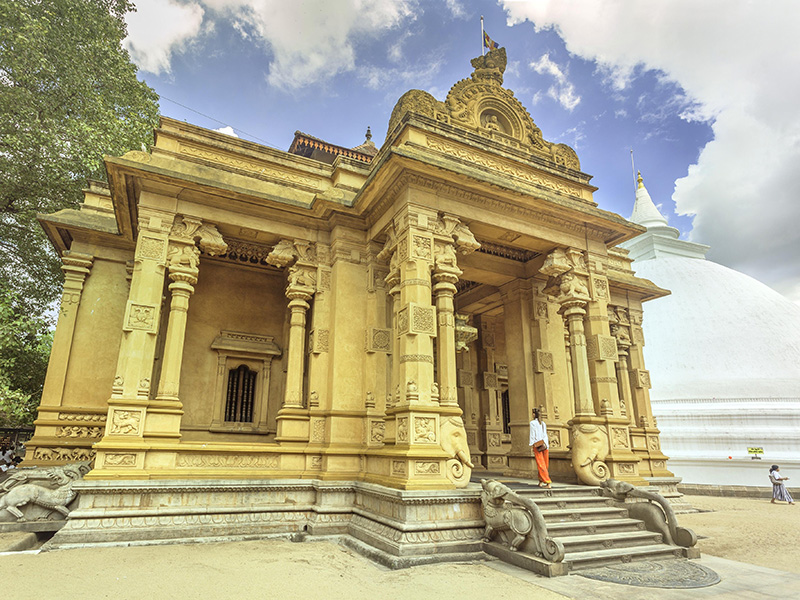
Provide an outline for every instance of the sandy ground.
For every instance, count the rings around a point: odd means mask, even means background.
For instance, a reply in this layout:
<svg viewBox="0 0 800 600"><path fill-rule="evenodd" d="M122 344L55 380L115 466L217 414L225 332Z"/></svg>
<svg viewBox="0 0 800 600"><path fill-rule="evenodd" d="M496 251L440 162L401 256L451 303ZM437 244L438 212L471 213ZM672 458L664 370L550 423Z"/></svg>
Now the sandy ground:
<svg viewBox="0 0 800 600"><path fill-rule="evenodd" d="M0 587L4 596L15 600L77 598L89 600L104 598L123 599L166 598L206 599L248 598L343 599L380 598L393 599L446 598L494 600L534 597L538 600L564 599L561 595L497 570L485 563L429 565L394 572L377 566L349 550L329 542L293 543L282 539L232 543L83 549L35 554L0 554ZM692 496L690 500L698 509L715 511L679 516L679 521L703 537L699 543L702 553L773 568L800 573L800 507L760 500Z"/></svg>
<svg viewBox="0 0 800 600"><path fill-rule="evenodd" d="M701 538L698 543L701 553L770 568L796 573L800 573L800 508L797 504L790 506L786 502L773 504L767 499L724 498L703 496L687 496L688 500L696 509L713 511L678 516L679 523L694 530Z"/></svg>

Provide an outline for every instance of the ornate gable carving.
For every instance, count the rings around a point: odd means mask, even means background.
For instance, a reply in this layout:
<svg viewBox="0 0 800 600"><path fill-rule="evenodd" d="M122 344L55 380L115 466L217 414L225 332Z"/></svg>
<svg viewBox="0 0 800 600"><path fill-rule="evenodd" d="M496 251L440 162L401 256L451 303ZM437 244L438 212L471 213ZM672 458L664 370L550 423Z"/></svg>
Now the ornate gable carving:
<svg viewBox="0 0 800 600"><path fill-rule="evenodd" d="M459 81L450 90L445 101L441 102L426 92L412 89L400 98L391 115L388 132L393 132L407 113L412 112L427 116L438 121L469 129L482 136L511 147L524 150L560 165L577 170L581 169L575 150L564 144L554 144L543 139L541 132L526 109L510 90L502 87L503 75L506 65L506 53L503 47L471 60L474 70L470 78Z"/></svg>

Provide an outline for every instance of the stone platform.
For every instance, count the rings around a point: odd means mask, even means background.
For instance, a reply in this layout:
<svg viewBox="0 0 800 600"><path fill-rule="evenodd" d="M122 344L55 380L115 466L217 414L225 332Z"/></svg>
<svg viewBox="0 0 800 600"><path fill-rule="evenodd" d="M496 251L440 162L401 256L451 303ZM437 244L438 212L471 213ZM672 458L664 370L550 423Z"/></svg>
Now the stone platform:
<svg viewBox="0 0 800 600"><path fill-rule="evenodd" d="M78 506L71 512L65 525L47 545L47 550L93 546L197 542L263 538L277 535L298 536L342 536L349 545L376 561L392 568L435 562L482 558L481 538L484 526L480 501L480 486L473 484L461 490L433 491L405 491L362 482L329 482L317 480L229 480L207 481L174 480L170 481L82 481L74 486L79 493Z"/></svg>

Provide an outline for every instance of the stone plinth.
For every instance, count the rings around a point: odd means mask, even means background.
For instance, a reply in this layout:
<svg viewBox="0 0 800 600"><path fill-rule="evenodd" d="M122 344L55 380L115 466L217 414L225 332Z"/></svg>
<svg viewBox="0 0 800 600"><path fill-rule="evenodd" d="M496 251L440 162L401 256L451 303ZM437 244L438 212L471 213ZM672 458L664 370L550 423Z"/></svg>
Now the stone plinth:
<svg viewBox="0 0 800 600"><path fill-rule="evenodd" d="M328 482L316 480L206 481L173 480L169 481L85 481L75 486L79 491L79 505L71 513L68 521L47 546L52 549L114 545L144 544L251 539L281 534L341 535L351 547L388 566L395 568L431 562L480 558L483 523L478 487L474 484L460 490L434 491L403 491L363 482Z"/></svg>

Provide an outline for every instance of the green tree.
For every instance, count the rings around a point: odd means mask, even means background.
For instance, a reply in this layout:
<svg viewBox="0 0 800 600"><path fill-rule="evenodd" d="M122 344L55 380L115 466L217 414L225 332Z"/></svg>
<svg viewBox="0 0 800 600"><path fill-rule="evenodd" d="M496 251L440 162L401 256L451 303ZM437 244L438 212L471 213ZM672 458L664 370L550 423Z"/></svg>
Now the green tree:
<svg viewBox="0 0 800 600"><path fill-rule="evenodd" d="M47 365L52 344L52 333L47 318L27 315L22 303L16 302L11 291L0 292L0 426L14 427L32 424L41 397Z"/></svg>
<svg viewBox="0 0 800 600"><path fill-rule="evenodd" d="M157 93L136 77L137 70L121 43L126 35L125 14L135 9L130 0L0 0L0 291L13 291L17 302L31 314L43 314L60 293L62 277L58 259L36 221L36 215L78 206L87 178L105 179L103 154L119 155L151 142L158 115Z"/></svg>

